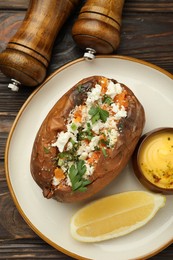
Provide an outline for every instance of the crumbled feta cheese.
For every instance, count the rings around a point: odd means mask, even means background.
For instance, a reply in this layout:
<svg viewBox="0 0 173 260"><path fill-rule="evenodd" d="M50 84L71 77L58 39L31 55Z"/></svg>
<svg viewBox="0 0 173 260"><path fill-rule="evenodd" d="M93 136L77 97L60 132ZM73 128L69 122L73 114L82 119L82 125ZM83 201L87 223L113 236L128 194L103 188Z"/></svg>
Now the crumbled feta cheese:
<svg viewBox="0 0 173 260"><path fill-rule="evenodd" d="M91 140L91 142L89 144L90 150L93 151L94 151L96 146L97 146L99 141L100 141L100 136L94 136Z"/></svg>
<svg viewBox="0 0 173 260"><path fill-rule="evenodd" d="M53 144L51 145L53 146L57 146L60 152L63 152L64 148L64 147L70 138L71 137L71 133L67 132L63 132L63 131L59 133L57 141Z"/></svg>
<svg viewBox="0 0 173 260"><path fill-rule="evenodd" d="M91 92L93 96L94 94L95 98L99 99L100 97L101 91L101 87L98 83L97 85L96 83L95 88L93 88Z"/></svg>
<svg viewBox="0 0 173 260"><path fill-rule="evenodd" d="M60 179L58 179L54 176L52 180L52 185L56 186L59 185L60 181Z"/></svg>
<svg viewBox="0 0 173 260"><path fill-rule="evenodd" d="M115 85L112 81L110 81L107 88L106 94L109 95L113 100L114 98L118 93L119 95L122 91L122 88L120 83L116 83Z"/></svg>
<svg viewBox="0 0 173 260"><path fill-rule="evenodd" d="M86 102L87 105L92 103L100 98L101 98L101 87L98 83L97 85L96 83L95 88L92 89L91 92L88 92L88 96Z"/></svg>
<svg viewBox="0 0 173 260"><path fill-rule="evenodd" d="M105 128L105 124L99 120L97 122L96 121L94 125L92 125L92 130L97 134L99 134L99 132L104 126Z"/></svg>
<svg viewBox="0 0 173 260"><path fill-rule="evenodd" d="M119 109L119 106L117 104L113 103L112 105L111 103L112 111L115 113L117 113Z"/></svg>
<svg viewBox="0 0 173 260"><path fill-rule="evenodd" d="M115 119L118 120L122 118L127 116L127 112L124 108L123 106L121 109L121 110L118 111L115 115Z"/></svg>
<svg viewBox="0 0 173 260"><path fill-rule="evenodd" d="M116 130L117 126L117 122L115 120L115 115L114 117L112 116L110 117L109 117L104 125L105 125L104 128L110 129L115 128Z"/></svg>
<svg viewBox="0 0 173 260"><path fill-rule="evenodd" d="M85 150L84 153L83 151L79 157L80 160L85 160L88 156L88 154Z"/></svg>
<svg viewBox="0 0 173 260"><path fill-rule="evenodd" d="M107 87L107 89L106 94L112 98L113 99L114 98L116 94L116 90L115 85L112 81L110 81Z"/></svg>
<svg viewBox="0 0 173 260"><path fill-rule="evenodd" d="M111 129L109 133L109 138L110 140L109 145L112 146L114 145L117 139L118 135L118 131L115 129Z"/></svg>
<svg viewBox="0 0 173 260"><path fill-rule="evenodd" d="M83 141L81 141L81 145L79 147L77 151L77 155L80 155L84 152L86 152L87 146L85 142Z"/></svg>
<svg viewBox="0 0 173 260"><path fill-rule="evenodd" d="M116 94L120 94L122 92L122 88L120 83L116 83L115 85L116 89Z"/></svg>
<svg viewBox="0 0 173 260"><path fill-rule="evenodd" d="M88 163L84 164L86 165L86 169L87 169L83 177L86 179L88 179L88 177L92 175L94 171L94 167L88 164Z"/></svg>
<svg viewBox="0 0 173 260"><path fill-rule="evenodd" d="M97 145L100 139L100 136L96 136L92 138L91 141L88 145L83 141L81 141L81 145L79 147L77 151L77 155L79 155L79 156L83 154L84 153L88 153L86 154L90 153L90 152L95 150L95 148Z"/></svg>

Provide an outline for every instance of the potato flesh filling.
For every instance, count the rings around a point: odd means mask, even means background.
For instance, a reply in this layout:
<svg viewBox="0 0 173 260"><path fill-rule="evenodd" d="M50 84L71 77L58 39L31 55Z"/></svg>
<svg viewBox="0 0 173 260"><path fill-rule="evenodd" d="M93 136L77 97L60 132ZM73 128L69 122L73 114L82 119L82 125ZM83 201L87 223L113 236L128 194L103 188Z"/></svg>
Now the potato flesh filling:
<svg viewBox="0 0 173 260"><path fill-rule="evenodd" d="M103 77L98 83L87 92L86 98L81 105L76 105L73 110L69 113L66 124L67 130L58 133L56 142L52 145L58 148L57 159L56 157L57 165L52 182L52 186L57 186L65 181L65 184L71 187L73 191L79 190L80 191L85 191L90 183L90 177L93 173L96 165L102 153L106 157L108 156L109 150L113 149L117 140L119 134L118 123L121 119L127 117L127 106L128 108L127 92L120 83L116 83Z"/></svg>

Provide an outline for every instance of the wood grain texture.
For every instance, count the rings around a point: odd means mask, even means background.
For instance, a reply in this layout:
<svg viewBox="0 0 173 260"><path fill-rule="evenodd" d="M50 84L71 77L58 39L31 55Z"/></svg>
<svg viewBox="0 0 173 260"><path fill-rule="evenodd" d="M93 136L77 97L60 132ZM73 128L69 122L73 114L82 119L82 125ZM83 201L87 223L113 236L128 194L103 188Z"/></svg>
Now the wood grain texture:
<svg viewBox="0 0 173 260"><path fill-rule="evenodd" d="M20 89L18 93L11 92L7 87L10 79L6 77L0 72L0 259L14 260L27 259L50 259L70 260L71 258L56 250L47 244L35 234L25 222L19 213L13 201L8 188L5 176L4 163L4 154L7 137L16 116L21 107L33 90L26 88ZM152 63L173 73L173 0L126 0L123 11L123 16L121 30L121 40L120 45L115 53L122 55L135 57ZM74 21L76 20L81 7L86 2L81 0L81 4L76 9L74 14L70 17L62 28L54 44L52 55L48 69L47 76L66 63L82 56L83 52L74 42L71 35L71 31ZM28 6L29 0L0 0L0 52L5 49L8 42L20 26L24 17ZM154 260L173 260L173 245L170 246L155 256L150 259Z"/></svg>
<svg viewBox="0 0 173 260"><path fill-rule="evenodd" d="M0 10L18 10L16 11L22 10L26 10L28 6L29 2L29 0L7 0L3 1L5 0L0 0Z"/></svg>
<svg viewBox="0 0 173 260"><path fill-rule="evenodd" d="M120 30L122 18L122 12L124 4L124 0L116 0L112 1L108 0L88 0L82 7L78 16L72 28L72 32L73 38L77 45L84 50L87 48L91 48L95 50L99 54L107 54L111 53L115 51L119 45L120 41Z"/></svg>

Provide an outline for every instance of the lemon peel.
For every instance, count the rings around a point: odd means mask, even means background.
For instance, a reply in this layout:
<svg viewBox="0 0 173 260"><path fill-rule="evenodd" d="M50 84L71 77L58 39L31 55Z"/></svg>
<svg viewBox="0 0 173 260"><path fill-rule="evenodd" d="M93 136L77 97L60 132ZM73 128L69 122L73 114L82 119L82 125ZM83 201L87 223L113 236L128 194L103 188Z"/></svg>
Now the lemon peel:
<svg viewBox="0 0 173 260"><path fill-rule="evenodd" d="M90 203L79 210L72 216L70 224L70 231L73 238L79 241L84 242L96 242L110 239L125 235L145 225L154 217L158 210L164 206L166 202L166 197L161 194L152 193L147 191L129 191L113 195L102 198Z"/></svg>

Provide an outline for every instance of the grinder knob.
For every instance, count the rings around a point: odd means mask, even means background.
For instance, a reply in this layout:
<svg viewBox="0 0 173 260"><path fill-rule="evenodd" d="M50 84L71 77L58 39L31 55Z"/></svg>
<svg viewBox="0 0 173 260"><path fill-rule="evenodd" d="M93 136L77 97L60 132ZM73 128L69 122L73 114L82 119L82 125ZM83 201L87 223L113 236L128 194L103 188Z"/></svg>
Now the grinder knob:
<svg viewBox="0 0 173 260"><path fill-rule="evenodd" d="M7 45L6 49L0 54L0 69L6 76L11 78L24 85L29 86L35 86L41 83L44 79L46 75L46 71L49 64L52 49L54 41L60 29L76 5L78 4L79 0L50 0L52 1L44 0L30 0L29 6L25 17L21 26L14 36L11 39ZM13 89L12 83L9 87Z"/></svg>
<svg viewBox="0 0 173 260"><path fill-rule="evenodd" d="M74 24L72 31L73 38L77 45L83 49L89 48L94 49L97 53L106 54L111 53L116 50L120 42L120 32L122 11L124 3L124 0L87 0L85 4L81 9L78 18Z"/></svg>

